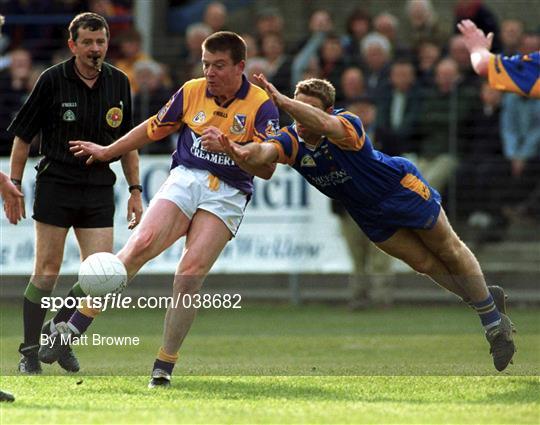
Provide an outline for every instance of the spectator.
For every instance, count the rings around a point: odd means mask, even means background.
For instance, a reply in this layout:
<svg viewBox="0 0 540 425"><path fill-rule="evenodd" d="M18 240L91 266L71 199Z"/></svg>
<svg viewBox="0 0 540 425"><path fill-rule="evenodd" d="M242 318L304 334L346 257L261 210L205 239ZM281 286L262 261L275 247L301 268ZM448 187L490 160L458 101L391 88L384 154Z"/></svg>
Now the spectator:
<svg viewBox="0 0 540 425"><path fill-rule="evenodd" d="M326 34L334 31L334 24L333 19L329 11L325 9L317 9L311 14L308 25L309 31L309 35L304 38L297 46L294 50L294 53L299 52L305 49L308 43L308 42L312 41L315 36L322 34Z"/></svg>
<svg viewBox="0 0 540 425"><path fill-rule="evenodd" d="M500 130L500 116L502 93L490 87L488 83L484 82L481 87L481 104L472 111L468 120L474 123L470 128L467 139L471 143L467 143L464 157L457 171L457 188L458 214L468 218L468 224L486 235L490 234L495 235L495 227L500 227L504 222L501 213L502 198L503 194L500 189L506 183L505 161L502 151L502 144Z"/></svg>
<svg viewBox="0 0 540 425"><path fill-rule="evenodd" d="M374 98L378 98L382 89L389 83L389 74L390 64L392 57L391 47L390 43L386 37L377 33L370 33L362 40L361 47L361 54L366 67L364 73L366 78L367 94Z"/></svg>
<svg viewBox="0 0 540 425"><path fill-rule="evenodd" d="M345 109L360 117L364 130L374 145L378 150L378 130L376 125L377 121L377 108L376 101L368 95L363 95L350 101L345 107Z"/></svg>
<svg viewBox="0 0 540 425"><path fill-rule="evenodd" d="M247 59L250 59L255 58L260 56L260 51L257 39L252 35L248 33L244 33L240 35L244 41L245 41L247 49L246 53L247 57Z"/></svg>
<svg viewBox="0 0 540 425"><path fill-rule="evenodd" d="M291 78L291 87L295 87L297 83L307 75L319 75L322 71L317 56L318 51L324 42L327 36L333 30L333 22L329 13L325 10L317 10L311 16L309 24L310 29L310 33L309 37L300 43L301 47L293 58ZM318 67L317 71L314 67Z"/></svg>
<svg viewBox="0 0 540 425"><path fill-rule="evenodd" d="M427 87L434 85L435 67L441 57L441 48L433 42L427 41L419 43L417 54L417 79L420 86Z"/></svg>
<svg viewBox="0 0 540 425"><path fill-rule="evenodd" d="M426 42L432 42L440 48L444 47L447 40L448 34L442 28L430 0L407 0L406 7L408 22L408 31L407 41L412 49L418 49L421 43Z"/></svg>
<svg viewBox="0 0 540 425"><path fill-rule="evenodd" d="M352 66L345 69L342 74L340 84L342 92L342 98L338 104L339 107L347 107L351 102L365 95L365 91L364 76L362 70L358 67Z"/></svg>
<svg viewBox="0 0 540 425"><path fill-rule="evenodd" d="M502 55L510 56L518 53L520 45L521 40L524 33L524 29L523 22L519 20L515 19L507 19L502 21L501 26L501 35ZM528 51L530 52L534 50Z"/></svg>
<svg viewBox="0 0 540 425"><path fill-rule="evenodd" d="M88 0L88 11L96 13L106 18L108 22L110 35L111 45L109 46L108 55L111 58L116 58L120 55L119 40L121 34L128 32L133 28L132 22L131 9L127 6L125 2L115 2L111 0Z"/></svg>
<svg viewBox="0 0 540 425"><path fill-rule="evenodd" d="M499 36L499 27L497 19L493 12L488 7L484 5L482 0L458 0L455 9L455 18L453 28L455 28L455 32L458 32L456 24L465 19L469 19L475 23L485 34L493 33L494 35L492 46L492 52L499 53L501 48L501 44Z"/></svg>
<svg viewBox="0 0 540 425"><path fill-rule="evenodd" d="M525 33L522 37L520 42L519 49L519 54L530 54L531 52L540 51L540 34L536 33Z"/></svg>
<svg viewBox="0 0 540 425"><path fill-rule="evenodd" d="M245 74L249 82L258 86L263 87L258 80L254 78L254 75L265 74L270 66L268 60L262 57L253 57L246 60Z"/></svg>
<svg viewBox="0 0 540 425"><path fill-rule="evenodd" d="M0 156L10 156L13 140L13 135L7 132L7 128L17 112L22 106L33 87L32 82L32 57L30 51L21 48L17 48L9 53L10 65L8 69L0 72L0 103Z"/></svg>
<svg viewBox="0 0 540 425"><path fill-rule="evenodd" d="M133 94L138 93L138 86L134 77L134 68L137 62L142 61L147 61L152 59L147 54L142 51L142 38L140 33L137 30L133 29L124 33L119 37L120 49L120 58L115 62L115 66L124 72L128 77Z"/></svg>
<svg viewBox="0 0 540 425"><path fill-rule="evenodd" d="M420 97L418 89L415 84L415 71L412 63L405 60L400 60L392 64L390 75L390 85L383 93L378 103L377 125L378 131L377 141L382 151L390 156L398 156L416 149L414 145L418 131L417 127L420 110Z"/></svg>
<svg viewBox="0 0 540 425"><path fill-rule="evenodd" d="M14 14L23 15L45 15L53 13L64 13L63 4L49 1L25 0L27 1L0 1L0 8L2 13L9 17L5 29L6 40L10 40L9 49L24 48L28 50L36 62L48 62L53 52L64 44L66 37L63 30L60 26L41 22L35 22L30 25L26 24L20 24L10 25L9 16Z"/></svg>
<svg viewBox="0 0 540 425"><path fill-rule="evenodd" d="M453 35L449 42L449 56L457 63L461 80L461 84L466 85L473 86L478 89L480 85L481 80L474 70L471 63L470 54L466 45L464 35Z"/></svg>
<svg viewBox="0 0 540 425"><path fill-rule="evenodd" d="M321 73L321 77L331 82L336 89L336 97L339 99L343 97L343 94L341 86L341 77L348 64L340 38L337 34L331 33L326 36L320 49L319 56Z"/></svg>
<svg viewBox="0 0 540 425"><path fill-rule="evenodd" d="M261 48L262 56L268 61L268 66L264 73L267 78L280 92L285 93L289 96L291 95L291 75L292 59L285 53L285 44L282 36L276 33L273 34L269 33L264 35L261 41Z"/></svg>
<svg viewBox="0 0 540 425"><path fill-rule="evenodd" d="M133 111L134 125L138 125L149 117L157 113L162 106L166 104L172 94L170 89L166 87L163 69L157 62L151 61L138 61L134 67L134 78L139 88L138 92L133 96ZM141 153L158 154L170 154L173 150L172 137L168 136L165 140L145 146Z"/></svg>
<svg viewBox="0 0 540 425"><path fill-rule="evenodd" d="M211 29L208 25L200 22L189 25L186 31L186 35L185 44L180 55L182 60L182 65L178 70L176 76L176 80L182 84L190 79L202 77L203 73L201 64L202 50L202 42L213 33Z"/></svg>
<svg viewBox="0 0 540 425"><path fill-rule="evenodd" d="M360 63L361 59L360 52L360 45L361 41L371 30L371 16L366 10L358 8L353 10L347 17L346 28L347 34L343 37L342 42L348 60L352 63Z"/></svg>
<svg viewBox="0 0 540 425"><path fill-rule="evenodd" d="M398 29L399 23L397 17L391 14L386 12L378 15L374 18L373 25L375 31L380 34L386 37L391 44L394 57L401 57L408 56L410 53L409 49L399 40L398 33Z"/></svg>
<svg viewBox="0 0 540 425"><path fill-rule="evenodd" d="M207 25L211 29L212 33L225 30L225 27L227 19L227 8L223 3L219 2L210 2L206 7L204 13L203 19L203 23Z"/></svg>
<svg viewBox="0 0 540 425"><path fill-rule="evenodd" d="M392 258L371 243L339 201L332 201L332 211L339 216L342 235L346 242L353 261L354 269L349 281L351 297L349 304L350 310L361 310L372 306L385 307L389 306L392 302L391 288L393 283L394 277L391 267ZM376 126L377 116L377 107L373 98L366 96L360 96L345 107L348 111L360 117L365 132L376 147L378 130Z"/></svg>
<svg viewBox="0 0 540 425"><path fill-rule="evenodd" d="M540 99L526 98L513 93L503 95L503 100L501 116L501 131L503 143L504 154L509 162L510 170L510 178L507 183L508 193L507 204L513 206L526 200L528 194L532 192L540 179Z"/></svg>
<svg viewBox="0 0 540 425"><path fill-rule="evenodd" d="M266 7L258 11L256 15L256 36L257 42L260 47L262 40L266 34L282 34L284 27L284 22L282 14L280 13L278 9L271 7Z"/></svg>
<svg viewBox="0 0 540 425"><path fill-rule="evenodd" d="M425 178L439 191L443 191L458 165L458 153L462 143L463 132L468 130L463 124L473 105L473 99L477 99L477 92L468 86L460 86L459 81L460 77L457 63L452 58L445 58L437 64L435 74L435 86L425 90L422 101L423 107L420 115L419 128L421 136L417 164Z"/></svg>

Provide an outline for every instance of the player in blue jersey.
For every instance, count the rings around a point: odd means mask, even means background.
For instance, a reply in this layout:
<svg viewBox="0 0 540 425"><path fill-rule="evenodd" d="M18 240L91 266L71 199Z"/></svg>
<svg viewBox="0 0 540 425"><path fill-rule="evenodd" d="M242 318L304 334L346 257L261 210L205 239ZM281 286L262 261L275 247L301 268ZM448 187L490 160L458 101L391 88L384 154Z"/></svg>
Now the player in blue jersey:
<svg viewBox="0 0 540 425"><path fill-rule="evenodd" d="M183 300L175 307L169 307L165 318L163 342L155 361L149 386L168 386L180 347L189 330L197 312L196 302L184 302L185 298L197 295L208 272L226 244L236 233L253 189L253 176L240 169L226 154L211 152L206 149L208 128L212 126L212 134L226 133L235 142L245 144L261 142L278 129L278 111L264 90L248 82L243 74L246 57L246 44L237 34L225 31L212 34L203 43L202 61L204 78L188 81L182 87L159 112L108 147L104 147L85 141L71 141L72 151L76 156L90 156L87 162L106 161L178 131L177 149L174 153L170 175L153 199L140 225L118 254L131 279L144 264L161 253L181 237L186 236L184 252L178 264L173 285L173 298ZM60 332L77 335L84 332L98 312L87 306L74 314ZM64 348L59 344L51 347L42 346L39 352L53 362ZM273 165L265 169L267 179L273 174Z"/></svg>
<svg viewBox="0 0 540 425"><path fill-rule="evenodd" d="M358 117L344 110L334 110L335 89L328 81L317 79L302 80L296 87L294 99L284 96L260 74L258 79L278 108L288 113L296 121L293 125L281 129L277 135L268 138L266 143L241 146L227 139L225 135L218 136L222 147L237 164L251 174L258 175L259 171L277 162L290 165L310 183L327 196L340 201L365 234L381 249L390 255L403 260L419 273L426 274L436 282L459 296L476 309L486 332L495 366L499 371L505 369L514 354L513 325L505 313L504 296L500 287L489 287L496 290L497 304L487 287L480 266L473 254L452 229L440 204L441 197L423 178L412 162L400 157L390 157L374 149Z"/></svg>
<svg viewBox="0 0 540 425"><path fill-rule="evenodd" d="M476 73L482 76L487 76L491 87L500 90L513 92L524 96L540 98L540 51L534 52L523 55L516 55L509 57L491 54L490 50L493 37L492 33L487 35L470 20L464 20L458 23L458 28L465 38L466 45L470 53L472 65Z"/></svg>

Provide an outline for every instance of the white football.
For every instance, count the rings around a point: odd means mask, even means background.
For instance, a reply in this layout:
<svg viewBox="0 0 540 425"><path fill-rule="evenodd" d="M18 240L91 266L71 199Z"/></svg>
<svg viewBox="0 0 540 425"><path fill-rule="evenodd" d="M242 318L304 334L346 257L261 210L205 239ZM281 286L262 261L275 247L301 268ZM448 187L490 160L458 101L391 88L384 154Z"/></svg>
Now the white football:
<svg viewBox="0 0 540 425"><path fill-rule="evenodd" d="M81 263L79 271L79 283L85 294L95 297L103 296L109 293L119 293L126 287L128 278L124 264L114 254L105 252L101 252L93 254L88 257Z"/></svg>

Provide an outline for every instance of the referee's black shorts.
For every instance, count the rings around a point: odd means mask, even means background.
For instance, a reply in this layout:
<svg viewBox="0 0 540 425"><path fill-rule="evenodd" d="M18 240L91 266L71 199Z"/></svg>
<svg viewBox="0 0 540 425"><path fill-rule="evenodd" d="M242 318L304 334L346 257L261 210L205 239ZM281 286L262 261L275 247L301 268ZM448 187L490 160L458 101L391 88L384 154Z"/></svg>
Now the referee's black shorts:
<svg viewBox="0 0 540 425"><path fill-rule="evenodd" d="M33 219L39 222L65 228L99 228L112 227L115 209L113 186L98 186L67 184L37 178L33 214Z"/></svg>

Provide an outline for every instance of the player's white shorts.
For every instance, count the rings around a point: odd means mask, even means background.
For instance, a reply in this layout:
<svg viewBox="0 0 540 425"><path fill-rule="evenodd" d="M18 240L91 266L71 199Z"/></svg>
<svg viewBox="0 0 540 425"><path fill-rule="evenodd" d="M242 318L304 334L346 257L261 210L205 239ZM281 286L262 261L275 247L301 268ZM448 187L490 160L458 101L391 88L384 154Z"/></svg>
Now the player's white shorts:
<svg viewBox="0 0 540 425"><path fill-rule="evenodd" d="M218 179L206 170L187 168L181 165L171 170L170 175L153 198L151 204L159 199L166 199L177 205L187 217L191 220L198 209L206 210L221 219L234 236L240 226L248 200L247 195L241 191Z"/></svg>

